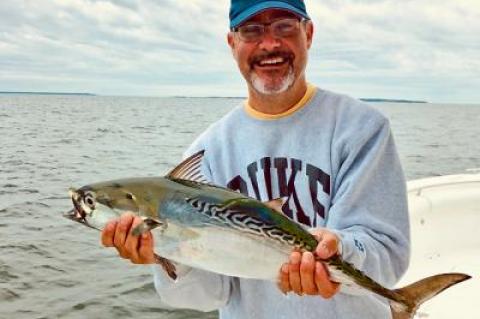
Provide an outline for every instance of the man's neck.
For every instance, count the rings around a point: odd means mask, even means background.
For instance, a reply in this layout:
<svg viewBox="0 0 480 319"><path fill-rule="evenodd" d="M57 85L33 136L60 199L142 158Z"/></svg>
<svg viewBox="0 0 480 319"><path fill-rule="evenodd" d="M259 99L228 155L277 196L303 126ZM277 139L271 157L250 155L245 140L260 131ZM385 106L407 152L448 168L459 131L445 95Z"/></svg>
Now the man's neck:
<svg viewBox="0 0 480 319"><path fill-rule="evenodd" d="M262 113L266 114L270 114L274 115L283 113L287 111L296 105L303 97L306 93L307 89L307 82L303 79L299 79L294 85L284 92L277 94L262 94L253 89L249 87L249 97L248 102L251 107L256 110Z"/></svg>

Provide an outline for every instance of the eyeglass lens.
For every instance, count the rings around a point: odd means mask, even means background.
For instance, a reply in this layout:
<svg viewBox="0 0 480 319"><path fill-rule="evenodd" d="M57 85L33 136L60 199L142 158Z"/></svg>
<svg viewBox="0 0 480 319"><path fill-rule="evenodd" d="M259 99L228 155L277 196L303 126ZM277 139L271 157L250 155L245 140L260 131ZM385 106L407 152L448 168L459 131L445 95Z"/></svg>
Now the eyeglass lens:
<svg viewBox="0 0 480 319"><path fill-rule="evenodd" d="M274 36L278 38L287 37L293 35L298 31L299 25L300 20L293 18L288 18L284 19L277 20L267 24L248 24L238 27L237 32L239 35L241 40L246 41L257 41L261 39L269 26Z"/></svg>

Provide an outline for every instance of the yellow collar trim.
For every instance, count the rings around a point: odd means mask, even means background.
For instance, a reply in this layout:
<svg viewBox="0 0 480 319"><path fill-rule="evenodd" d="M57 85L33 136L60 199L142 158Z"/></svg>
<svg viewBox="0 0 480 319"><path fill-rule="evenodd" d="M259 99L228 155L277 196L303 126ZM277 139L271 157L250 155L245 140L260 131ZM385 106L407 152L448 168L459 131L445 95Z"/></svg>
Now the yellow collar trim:
<svg viewBox="0 0 480 319"><path fill-rule="evenodd" d="M309 83L308 82L306 92L302 99L292 107L288 109L284 112L277 114L269 114L261 112L252 108L249 103L248 98L245 102L244 107L246 112L251 116L258 119L265 120L273 120L282 118L290 115L304 107L310 100L316 92L316 87Z"/></svg>

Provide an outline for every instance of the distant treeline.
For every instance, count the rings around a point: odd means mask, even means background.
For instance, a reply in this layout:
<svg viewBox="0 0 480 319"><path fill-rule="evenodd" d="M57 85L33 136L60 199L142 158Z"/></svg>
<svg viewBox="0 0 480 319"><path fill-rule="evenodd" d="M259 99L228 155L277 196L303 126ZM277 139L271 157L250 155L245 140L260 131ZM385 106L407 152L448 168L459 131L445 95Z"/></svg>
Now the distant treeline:
<svg viewBox="0 0 480 319"><path fill-rule="evenodd" d="M64 95L87 96L95 96L95 94L89 93L81 93L61 92L23 92L5 91L0 91L0 94L4 94L21 95Z"/></svg>
<svg viewBox="0 0 480 319"><path fill-rule="evenodd" d="M88 93L63 92L24 92L4 91L0 91L0 96L1 94L24 95L57 95L80 96L96 96L96 94ZM429 103L426 101L417 100L395 99L371 98L360 98L361 101L376 103L376 102L383 103L381 102L400 103ZM191 96L171 96L174 98L192 98L215 99L217 98L222 99L244 99L247 97L233 96L205 96L201 97Z"/></svg>
<svg viewBox="0 0 480 319"><path fill-rule="evenodd" d="M397 99L393 99L373 98L360 98L360 100L367 102L377 102L381 103L381 102L402 103L429 103L426 101L415 100ZM174 98L192 98L213 99L218 98L223 99L244 99L247 97L227 96L196 96L171 96Z"/></svg>
<svg viewBox="0 0 480 319"><path fill-rule="evenodd" d="M429 103L426 101L414 100L396 99L390 99L372 98L361 98L360 100L367 102L382 102L401 103Z"/></svg>

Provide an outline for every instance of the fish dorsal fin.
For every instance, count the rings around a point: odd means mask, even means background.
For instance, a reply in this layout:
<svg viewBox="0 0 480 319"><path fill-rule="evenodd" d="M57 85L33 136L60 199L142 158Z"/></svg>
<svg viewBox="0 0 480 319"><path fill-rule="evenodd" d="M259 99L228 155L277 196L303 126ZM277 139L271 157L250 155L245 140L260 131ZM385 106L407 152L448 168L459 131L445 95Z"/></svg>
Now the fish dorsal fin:
<svg viewBox="0 0 480 319"><path fill-rule="evenodd" d="M166 177L170 179L177 179L194 181L199 182L206 182L205 178L201 172L201 166L205 150L202 150L192 155L183 161L169 172Z"/></svg>
<svg viewBox="0 0 480 319"><path fill-rule="evenodd" d="M282 208L285 203L288 199L288 197L279 197L281 198L277 198L263 203L266 205L266 206L274 210L279 213L284 214L282 210Z"/></svg>

